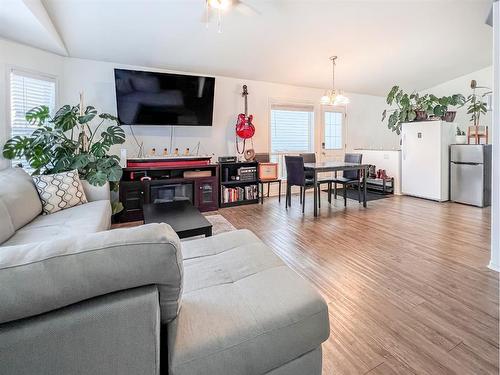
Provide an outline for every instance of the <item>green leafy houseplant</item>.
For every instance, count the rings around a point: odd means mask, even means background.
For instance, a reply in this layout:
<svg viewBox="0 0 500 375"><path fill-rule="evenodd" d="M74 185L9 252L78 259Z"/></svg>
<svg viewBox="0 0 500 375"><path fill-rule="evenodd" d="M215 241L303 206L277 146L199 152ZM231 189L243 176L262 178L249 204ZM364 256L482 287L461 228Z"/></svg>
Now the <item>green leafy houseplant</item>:
<svg viewBox="0 0 500 375"><path fill-rule="evenodd" d="M387 104L391 106L395 104L397 108L390 110L384 110L382 114L382 123L387 117L388 113L391 113L388 118L388 127L391 131L395 131L399 135L401 132L401 123L414 121L416 117L415 94L407 94L397 86L393 86L386 99Z"/></svg>
<svg viewBox="0 0 500 375"><path fill-rule="evenodd" d="M486 103L482 101L482 96L480 96L474 92L468 96L467 100L465 101L464 105L468 103L469 104L467 108L467 114L472 115L470 120L474 126L480 126L480 119L481 115L485 115L487 112L487 108Z"/></svg>
<svg viewBox="0 0 500 375"><path fill-rule="evenodd" d="M454 120L455 111L449 111L449 107L454 106L454 107L461 106L466 102L465 97L460 94L454 94L450 96L444 96L440 98L435 97L435 105L433 109L433 113L435 116L451 122Z"/></svg>
<svg viewBox="0 0 500 375"><path fill-rule="evenodd" d="M395 105L397 107L392 109L383 111L382 116L382 123L386 119L388 114L391 113L388 118L388 128L399 135L401 132L401 123L426 120L429 116L433 119L443 119L447 121L454 117L454 112L449 113L448 106L461 106L465 101L464 95L456 94L439 98L432 94L427 94L421 95L417 93L407 94L398 86L393 86L388 95L386 100L387 104L391 106Z"/></svg>
<svg viewBox="0 0 500 375"><path fill-rule="evenodd" d="M33 171L33 175L56 173L75 169L79 171L80 177L88 181L91 185L102 186L108 181L112 183L119 183L122 173L118 156L108 154L111 146L124 143L125 139L125 134L116 117L106 113L98 114L96 109L88 105L84 110L80 110L80 106L64 105L51 117L48 106L35 107L26 113L26 120L38 128L29 136L16 136L6 142L3 149L3 156L8 159L20 158L24 157ZM97 123L93 131L91 126L93 122Z"/></svg>

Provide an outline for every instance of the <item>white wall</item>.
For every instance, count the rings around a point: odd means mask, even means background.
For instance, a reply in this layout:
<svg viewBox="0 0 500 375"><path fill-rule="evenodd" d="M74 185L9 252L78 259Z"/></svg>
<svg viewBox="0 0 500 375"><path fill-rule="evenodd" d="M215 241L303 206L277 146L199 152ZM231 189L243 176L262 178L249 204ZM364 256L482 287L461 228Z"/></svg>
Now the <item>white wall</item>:
<svg viewBox="0 0 500 375"><path fill-rule="evenodd" d="M489 267L500 272L500 181L500 91L500 4L497 0L494 4L494 56L494 104L493 122L494 126L492 130L493 156L493 169L492 206L491 213L492 211L491 229L492 233L491 238L491 258Z"/></svg>
<svg viewBox="0 0 500 375"><path fill-rule="evenodd" d="M348 131L347 138L348 150L361 149L383 149L387 150L400 149L400 137L394 132L390 131L387 127L387 120L384 122L381 121L383 110L388 108L385 97L348 94L351 101L347 108L348 116Z"/></svg>
<svg viewBox="0 0 500 375"><path fill-rule="evenodd" d="M476 80L479 86L484 86L492 88L493 84L493 66L476 71L422 91L424 93L431 93L437 96L445 96L455 94L461 94L466 97L471 94L472 91L470 85L471 80ZM467 114L467 105L457 109L457 115L454 122L458 123L461 129L465 131L470 122L470 115ZM485 116L482 116L481 125L487 125L491 130L492 118L492 112L488 112ZM486 90L478 90L478 94L483 92Z"/></svg>
<svg viewBox="0 0 500 375"><path fill-rule="evenodd" d="M9 127L7 126L9 119L8 112L9 108L8 99L8 77L10 73L10 68L14 67L34 72L47 74L58 77L58 83L61 79L63 70L63 57L37 49L0 39L0 149L3 148L3 144L9 137ZM0 156L0 170L10 165L7 161Z"/></svg>
<svg viewBox="0 0 500 375"><path fill-rule="evenodd" d="M216 89L214 119L214 127L176 127L174 131L174 146L182 150L187 147L193 149L200 140L202 153L220 155L235 154L234 137L234 126L237 114L243 110L243 102L240 95L243 84L247 84L249 89L249 111L255 115L256 135L254 139L254 145L257 152L267 152L269 147L269 101L288 103L305 103L315 105L316 133L315 144L319 146L320 107L319 99L325 93L319 89L224 77L216 77ZM123 65L106 62L63 57L16 43L0 40L0 148L8 137L7 94L7 73L10 66L57 76L59 89L57 105L78 103L79 92L83 90L85 94L85 103L94 105L98 110L115 114L116 110L113 71L114 67L172 72L168 70ZM391 148L399 146L398 137L387 129L380 121L381 113L385 107L384 98L373 96L347 93L352 103L347 107L348 118L347 142L349 150L360 147ZM143 141L146 151L154 147L158 150L169 147L171 127L135 126L134 131L140 141ZM128 136L125 146L129 156L137 155L138 148L132 137ZM5 160L0 159L0 167L7 165ZM125 131L130 135L127 126Z"/></svg>
<svg viewBox="0 0 500 375"><path fill-rule="evenodd" d="M320 110L319 99L325 93L319 89L224 77L216 77L216 89L213 127L176 127L174 131L174 146L182 150L187 147L191 149L201 140L201 152L218 155L235 154L235 146L234 127L237 114L243 111L243 101L240 94L243 84L247 84L249 92L249 110L254 116L254 123L256 127L256 134L254 138L254 146L257 152L266 152L269 148L269 108L271 102L312 104L315 108L316 130L320 128ZM68 58L64 64L64 84L62 85L61 98L63 103L77 103L79 90L85 91L85 102L94 104L99 110L114 114L116 110L113 71L115 67L134 69L144 69L167 72L173 72L168 70L123 65L82 59ZM355 94L347 94L352 101L347 110L348 114L348 123L347 140L349 149L366 146L393 148L398 145L398 139L380 123L380 117L385 105L384 98L374 96ZM144 142L145 150L150 150L153 146L158 150L169 147L171 127L134 126L134 134ZM136 156L138 147L129 136L125 147L130 155ZM316 146L320 144L319 131L317 131L315 141Z"/></svg>

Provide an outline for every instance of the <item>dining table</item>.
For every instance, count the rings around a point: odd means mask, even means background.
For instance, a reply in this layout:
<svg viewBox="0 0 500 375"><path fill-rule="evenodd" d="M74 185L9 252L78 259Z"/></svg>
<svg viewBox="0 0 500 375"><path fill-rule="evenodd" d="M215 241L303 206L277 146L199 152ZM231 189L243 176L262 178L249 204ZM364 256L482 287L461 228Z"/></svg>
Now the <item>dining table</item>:
<svg viewBox="0 0 500 375"><path fill-rule="evenodd" d="M321 161L323 162L308 163L304 163L304 170L306 171L313 172L314 178L314 216L317 217L318 215L318 189L320 188L317 183L318 181L318 173L335 172L353 170L359 170L363 180L363 207L367 208L367 185L364 181L368 173L369 164L355 163L339 161Z"/></svg>

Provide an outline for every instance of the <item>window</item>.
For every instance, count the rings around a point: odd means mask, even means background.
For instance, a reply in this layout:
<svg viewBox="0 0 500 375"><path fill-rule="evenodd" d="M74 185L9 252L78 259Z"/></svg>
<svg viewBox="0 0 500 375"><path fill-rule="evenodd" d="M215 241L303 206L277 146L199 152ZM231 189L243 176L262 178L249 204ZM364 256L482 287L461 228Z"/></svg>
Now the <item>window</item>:
<svg viewBox="0 0 500 375"><path fill-rule="evenodd" d="M271 153L290 153L313 152L314 147L313 143L314 135L314 116L313 107L295 107L273 106L271 109Z"/></svg>
<svg viewBox="0 0 500 375"><path fill-rule="evenodd" d="M343 125L342 123L344 114L341 112L326 111L324 114L324 148L327 150L334 150L343 149L343 141L342 137L343 129Z"/></svg>
<svg viewBox="0 0 500 375"><path fill-rule="evenodd" d="M54 78L36 75L16 70L12 70L10 74L10 121L11 137L18 136L28 136L36 129L36 125L30 125L25 118L26 112L35 107L43 105L48 106L52 114L55 109L56 87L56 82ZM22 164L26 169L28 165L25 160L13 160L11 164L15 165Z"/></svg>
<svg viewBox="0 0 500 375"><path fill-rule="evenodd" d="M286 168L284 162L284 155L295 155L307 152L314 152L314 106L289 106L273 105L271 108L271 132L270 136L271 150L271 160L278 163L280 176L286 178Z"/></svg>

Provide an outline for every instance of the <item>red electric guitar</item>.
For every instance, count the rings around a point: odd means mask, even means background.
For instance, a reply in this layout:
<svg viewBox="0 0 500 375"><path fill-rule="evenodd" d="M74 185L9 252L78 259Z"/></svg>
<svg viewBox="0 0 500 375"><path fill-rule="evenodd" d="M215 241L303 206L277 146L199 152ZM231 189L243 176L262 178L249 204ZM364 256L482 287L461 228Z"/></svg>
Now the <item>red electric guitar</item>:
<svg viewBox="0 0 500 375"><path fill-rule="evenodd" d="M236 127L236 136L244 140L244 144L242 153L244 152L245 144L245 140L253 137L255 133L255 128L252 123L253 115L248 115L248 106L247 99L248 93L247 86L243 84L243 91L242 96L244 97L245 105L245 112L238 115Z"/></svg>

